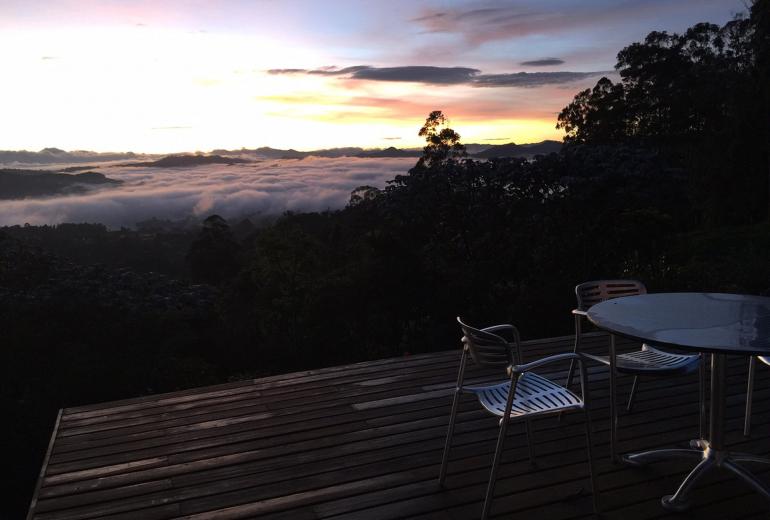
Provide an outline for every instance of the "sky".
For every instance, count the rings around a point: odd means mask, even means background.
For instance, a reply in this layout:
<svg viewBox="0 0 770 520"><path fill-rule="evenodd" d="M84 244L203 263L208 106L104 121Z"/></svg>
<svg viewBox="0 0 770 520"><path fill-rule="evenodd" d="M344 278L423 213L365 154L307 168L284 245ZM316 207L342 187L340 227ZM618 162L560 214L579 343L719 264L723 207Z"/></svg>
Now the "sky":
<svg viewBox="0 0 770 520"><path fill-rule="evenodd" d="M0 0L0 150L33 150L52 146L68 150L121 151L160 153L267 147L307 150L345 146L378 147L408 147L421 145L417 132L431 110L442 110L466 143L526 143L563 137L555 127L557 113L581 90L592 86L605 74L613 80L616 52L655 29L678 33L700 21L723 24L745 8L743 0L454 0L432 1L404 0L163 0Z"/></svg>

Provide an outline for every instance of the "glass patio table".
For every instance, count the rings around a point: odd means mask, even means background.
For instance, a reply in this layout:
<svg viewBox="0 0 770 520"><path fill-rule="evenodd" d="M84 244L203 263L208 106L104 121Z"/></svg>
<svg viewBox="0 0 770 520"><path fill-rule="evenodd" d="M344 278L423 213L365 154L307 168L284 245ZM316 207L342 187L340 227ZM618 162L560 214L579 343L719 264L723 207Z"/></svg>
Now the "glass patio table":
<svg viewBox="0 0 770 520"><path fill-rule="evenodd" d="M610 333L610 379L614 385L615 335L689 351L703 352L711 355L711 371L710 410L708 438L691 441L691 448L659 449L624 455L623 461L634 466L672 458L689 458L698 462L673 495L664 496L661 501L666 510L683 511L689 508L688 495L703 476L720 468L730 471L770 501L770 488L740 464L745 462L770 464L770 460L749 454L727 451L723 442L725 422L727 355L770 355L770 297L714 293L655 293L608 300L595 305L588 310L588 319L598 327Z"/></svg>

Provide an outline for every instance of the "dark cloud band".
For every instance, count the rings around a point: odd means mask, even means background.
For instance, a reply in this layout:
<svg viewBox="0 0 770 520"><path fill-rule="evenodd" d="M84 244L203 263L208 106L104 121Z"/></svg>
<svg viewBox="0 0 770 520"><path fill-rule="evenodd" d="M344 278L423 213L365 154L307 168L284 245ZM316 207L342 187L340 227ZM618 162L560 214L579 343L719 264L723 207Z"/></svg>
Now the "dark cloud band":
<svg viewBox="0 0 770 520"><path fill-rule="evenodd" d="M437 84L461 84L471 82L480 71L476 69L461 67L406 66L401 67L392 67L380 68L370 67L356 71L351 77L357 79L380 81L415 82Z"/></svg>
<svg viewBox="0 0 770 520"><path fill-rule="evenodd" d="M412 82L440 85L451 85L464 84L480 87L535 87L554 84L561 84L584 79L605 73L600 71L594 72L571 72L567 71L551 72L523 72L504 74L481 74L479 69L464 67L405 66L394 67L353 66L345 68L327 67L319 69L269 69L268 74L301 74L335 76L372 81ZM549 60L562 61L550 57ZM548 60L536 60L542 62Z"/></svg>
<svg viewBox="0 0 770 520"><path fill-rule="evenodd" d="M566 63L562 60L557 58L545 58L541 59L521 62L520 65L525 66L553 66L560 65Z"/></svg>
<svg viewBox="0 0 770 520"><path fill-rule="evenodd" d="M536 72L530 73L524 72L505 74L493 74L477 76L474 80L474 86L485 87L538 87L548 85L555 85L577 81L597 75L604 74L604 72L573 72L564 71L560 72Z"/></svg>

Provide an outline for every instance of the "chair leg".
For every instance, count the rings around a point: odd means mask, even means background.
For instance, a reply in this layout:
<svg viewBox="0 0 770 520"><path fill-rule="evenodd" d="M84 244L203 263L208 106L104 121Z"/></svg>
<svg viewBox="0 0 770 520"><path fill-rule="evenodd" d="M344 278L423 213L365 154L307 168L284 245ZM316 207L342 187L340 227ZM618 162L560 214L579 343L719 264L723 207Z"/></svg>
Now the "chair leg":
<svg viewBox="0 0 770 520"><path fill-rule="evenodd" d="M439 477L439 486L443 486L446 475L446 471L454 430L458 405L459 403L460 391L456 389L454 395L450 416L450 419L448 429L442 460Z"/></svg>
<svg viewBox="0 0 770 520"><path fill-rule="evenodd" d="M635 396L637 389L639 376L634 376L634 377L626 409L629 414L632 410Z"/></svg>
<svg viewBox="0 0 770 520"><path fill-rule="evenodd" d="M576 361L574 359L570 361L570 364L567 375L565 387L569 389L571 387L574 375ZM576 352L575 348L572 353Z"/></svg>
<svg viewBox="0 0 770 520"><path fill-rule="evenodd" d="M596 471L593 456L592 425L589 405L590 399L587 375L585 372L584 367L581 362L581 381L580 379L583 400L584 422L587 447L587 453L589 469L589 476L591 491L593 509L595 515L599 515L599 508L598 497L596 489L595 480Z"/></svg>
<svg viewBox="0 0 770 520"><path fill-rule="evenodd" d="M532 440L532 428L531 419L527 419L523 422L525 422L525 426L528 448L528 450L530 465L535 465L534 450Z"/></svg>
<svg viewBox="0 0 770 520"><path fill-rule="evenodd" d="M746 397L744 428L744 436L750 436L752 405L753 395L754 377L756 365L756 358L751 355L749 362L748 379Z"/></svg>
<svg viewBox="0 0 770 520"><path fill-rule="evenodd" d="M501 457L507 429L507 421L501 418L500 423L500 430L497 443L487 490L481 516L481 520L486 520L489 514L491 507L497 475L497 471Z"/></svg>
<svg viewBox="0 0 770 520"><path fill-rule="evenodd" d="M582 332L581 331L581 318L579 315L575 315L575 338L574 342L573 353L577 353L579 349L580 341ZM576 362L574 359L570 361L570 365L568 370L566 382L566 388L571 388L572 383L576 366Z"/></svg>
<svg viewBox="0 0 770 520"><path fill-rule="evenodd" d="M590 415L587 407L584 408L585 430L587 447L587 451L589 470L589 476L591 489L592 503L595 515L599 513L599 508L598 499L595 482L595 467L593 457L592 426Z"/></svg>
<svg viewBox="0 0 770 520"><path fill-rule="evenodd" d="M581 316L577 315L574 315L575 325L575 336L573 349L573 353L578 353L582 333L581 330ZM565 386L568 390L571 388L576 366L576 360L572 359L569 366ZM562 419L562 413L560 412L557 417L560 423ZM583 369L582 364L581 366L581 372Z"/></svg>
<svg viewBox="0 0 770 520"><path fill-rule="evenodd" d="M706 357L704 354L700 354L699 373L699 439L705 439L706 431L708 424L706 404Z"/></svg>

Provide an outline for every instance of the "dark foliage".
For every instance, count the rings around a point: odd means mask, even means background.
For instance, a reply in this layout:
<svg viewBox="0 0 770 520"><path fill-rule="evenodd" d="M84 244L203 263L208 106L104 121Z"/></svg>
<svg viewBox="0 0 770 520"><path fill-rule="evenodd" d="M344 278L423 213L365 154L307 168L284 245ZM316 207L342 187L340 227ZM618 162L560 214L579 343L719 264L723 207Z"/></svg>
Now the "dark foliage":
<svg viewBox="0 0 770 520"><path fill-rule="evenodd" d="M4 426L0 432L0 444L4 446L4 507L19 512L26 508L57 409L77 403L94 402L156 392L222 380L234 367L225 370L212 349L216 317L213 311L216 295L209 287L189 285L161 275L77 264L61 259L1 233L0 238L0 330L4 331L0 354L0 406Z"/></svg>
<svg viewBox="0 0 770 520"><path fill-rule="evenodd" d="M557 127L566 130L565 142L575 144L621 144L647 148L660 153L670 165L683 168L691 178L688 187L691 199L697 205L697 217L710 224L751 223L767 218L768 212L770 115L768 67L767 63L768 4L765 0L754 2L749 17L735 19L722 27L704 23L693 26L681 35L652 31L642 43L635 43L620 51L616 67L622 80L616 84L603 77L593 89L583 91L559 114Z"/></svg>
<svg viewBox="0 0 770 520"><path fill-rule="evenodd" d="M160 222L145 222L136 230L124 229L109 231L103 224L62 224L54 226L13 226L2 228L6 234L27 244L44 248L49 252L69 259L75 262L90 264L96 263L115 268L128 267L141 272L155 272L177 277L188 278L186 256L196 235L194 230L186 229L169 229Z"/></svg>
<svg viewBox="0 0 770 520"><path fill-rule="evenodd" d="M218 215L212 215L204 220L202 228L198 236L192 243L186 258L190 268L193 279L210 284L217 285L234 276L239 269L239 262L240 246L236 241L227 222Z"/></svg>

